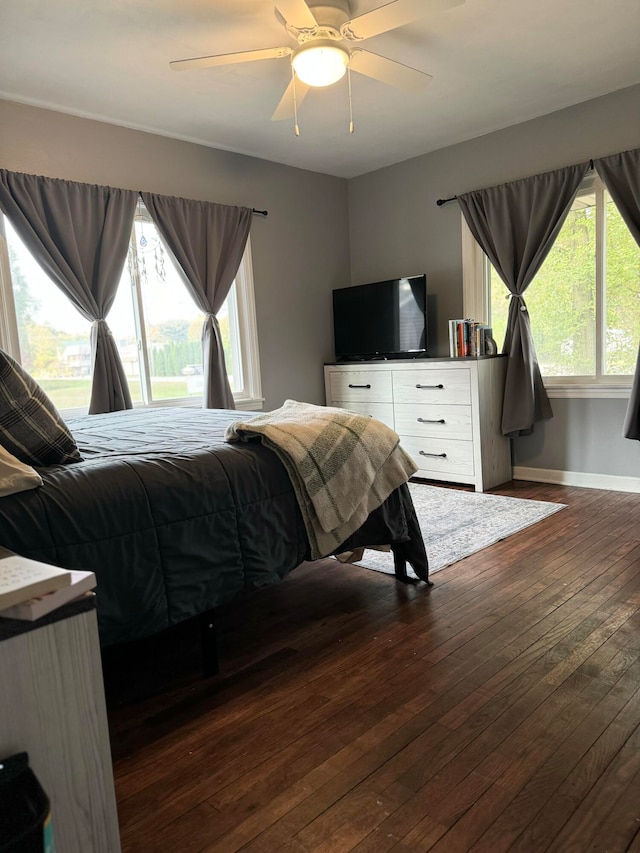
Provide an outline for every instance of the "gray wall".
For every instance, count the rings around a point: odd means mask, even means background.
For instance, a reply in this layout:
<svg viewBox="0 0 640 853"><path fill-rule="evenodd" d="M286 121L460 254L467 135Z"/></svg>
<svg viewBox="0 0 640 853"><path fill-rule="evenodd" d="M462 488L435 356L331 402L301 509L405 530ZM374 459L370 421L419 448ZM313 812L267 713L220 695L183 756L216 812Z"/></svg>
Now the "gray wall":
<svg viewBox="0 0 640 853"><path fill-rule="evenodd" d="M430 295L430 334L435 353L446 354L446 319L462 314L462 284L459 211L455 203L438 209L434 200L640 145L640 90L638 86L348 181L155 135L0 100L0 168L268 209L268 219L255 218L252 231L256 301L265 409L275 408L287 397L323 403L322 362L332 358L331 288L403 274L427 272ZM557 417L516 443L515 461L518 465L591 473L640 476L640 444L619 438L626 404L620 400L557 400L552 401Z"/></svg>
<svg viewBox="0 0 640 853"><path fill-rule="evenodd" d="M126 128L0 100L0 168L67 179L161 193L269 210L268 218L255 217L251 232L262 381L266 409L277 407L288 397L318 403L324 403L322 364L333 356L330 289L349 283L347 186L344 180Z"/></svg>
<svg viewBox="0 0 640 853"><path fill-rule="evenodd" d="M536 426L533 436L517 439L517 464L526 467L640 478L640 442L623 439L622 432L627 401L620 399L551 399L555 418Z"/></svg>
<svg viewBox="0 0 640 853"><path fill-rule="evenodd" d="M432 354L448 355L447 319L462 315L462 276L460 211L456 203L437 208L436 199L497 184L640 146L640 86L636 86L545 116L353 179L349 183L349 202L351 277L353 285L394 276L426 272L428 281ZM555 417L529 437L516 440L513 459L517 465L587 473L640 476L640 443L621 439L625 402L620 400L591 400L552 399Z"/></svg>

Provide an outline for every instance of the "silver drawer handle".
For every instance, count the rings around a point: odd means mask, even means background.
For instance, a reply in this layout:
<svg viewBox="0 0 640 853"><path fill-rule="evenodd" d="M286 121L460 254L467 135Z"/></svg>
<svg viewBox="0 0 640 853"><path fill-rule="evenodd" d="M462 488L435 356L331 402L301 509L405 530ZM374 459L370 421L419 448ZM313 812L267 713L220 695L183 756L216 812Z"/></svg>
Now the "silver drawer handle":
<svg viewBox="0 0 640 853"><path fill-rule="evenodd" d="M448 454L444 453L430 453L420 450L418 455L429 457L446 458Z"/></svg>
<svg viewBox="0 0 640 853"><path fill-rule="evenodd" d="M370 384L362 385L349 384L348 387L354 389L370 389L371 385Z"/></svg>
<svg viewBox="0 0 640 853"><path fill-rule="evenodd" d="M417 422L421 423L430 424L428 423L434 424L438 423L439 424L445 424L445 419L424 419L418 416L417 421Z"/></svg>
<svg viewBox="0 0 640 853"><path fill-rule="evenodd" d="M415 388L420 389L441 389L445 388L443 384L433 385L426 385L416 384Z"/></svg>

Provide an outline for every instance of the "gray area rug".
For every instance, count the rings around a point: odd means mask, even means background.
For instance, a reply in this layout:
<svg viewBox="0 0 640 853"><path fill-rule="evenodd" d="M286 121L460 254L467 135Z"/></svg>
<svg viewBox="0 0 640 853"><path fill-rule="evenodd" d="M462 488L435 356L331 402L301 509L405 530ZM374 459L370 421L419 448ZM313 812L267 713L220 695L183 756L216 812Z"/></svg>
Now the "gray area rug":
<svg viewBox="0 0 640 853"><path fill-rule="evenodd" d="M410 483L409 487L421 528L429 560L430 573L436 572L545 518L567 506L563 504L484 494ZM392 554L368 549L356 565L388 573L394 573Z"/></svg>

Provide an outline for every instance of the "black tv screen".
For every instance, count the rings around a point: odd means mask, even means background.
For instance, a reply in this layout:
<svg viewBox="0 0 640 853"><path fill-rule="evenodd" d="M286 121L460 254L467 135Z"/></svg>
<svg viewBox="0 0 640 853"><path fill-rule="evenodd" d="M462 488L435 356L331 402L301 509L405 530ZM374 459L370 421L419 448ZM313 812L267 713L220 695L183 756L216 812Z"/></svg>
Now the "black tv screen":
<svg viewBox="0 0 640 853"><path fill-rule="evenodd" d="M425 354L427 350L426 275L420 275L333 290L333 307L335 354L337 360L383 357L398 357Z"/></svg>

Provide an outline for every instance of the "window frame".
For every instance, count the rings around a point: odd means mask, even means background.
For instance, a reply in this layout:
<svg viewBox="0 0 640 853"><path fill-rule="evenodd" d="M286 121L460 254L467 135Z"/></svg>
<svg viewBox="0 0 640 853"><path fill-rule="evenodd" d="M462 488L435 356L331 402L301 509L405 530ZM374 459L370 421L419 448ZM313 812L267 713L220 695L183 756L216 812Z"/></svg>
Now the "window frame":
<svg viewBox="0 0 640 853"><path fill-rule="evenodd" d="M242 389L234 393L235 406L241 410L262 409L264 399L262 395L251 245L249 236L235 282L235 309L243 382ZM151 381L144 323L144 309L136 249L135 223L133 223L125 267L128 271L131 284L134 321L141 374L142 402L133 403L136 409L154 408L162 406L185 407L199 407L202 403L202 396L196 396L158 400L151 400ZM4 214L0 213L0 346L21 364L21 354L17 319L10 266ZM86 415L86 408L60 408L62 416ZM52 288L57 286L51 281Z"/></svg>
<svg viewBox="0 0 640 853"><path fill-rule="evenodd" d="M10 267L9 252L5 226L4 216L0 213L0 347L13 357L16 361L20 362L21 358L17 319Z"/></svg>
<svg viewBox="0 0 640 853"><path fill-rule="evenodd" d="M248 410L253 408L262 409L264 398L262 394L257 321L251 240L249 235L236 278L236 303L238 312L237 325L241 346L241 359L243 375L243 389L233 395L237 408Z"/></svg>
<svg viewBox="0 0 640 853"><path fill-rule="evenodd" d="M596 375L592 377L576 376L542 377L546 391L551 398L628 398L632 386L633 374L623 375L608 375L600 373L603 362L603 344L606 334L605 272L606 260L606 219L604 215L606 186L596 173L586 177L579 187L577 194L595 192L596 204ZM462 271L463 275L463 315L491 326L490 307L490 261L473 236L461 212ZM500 349L503 342L497 342Z"/></svg>

